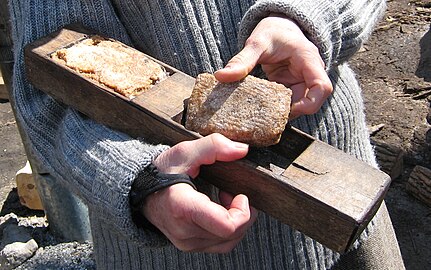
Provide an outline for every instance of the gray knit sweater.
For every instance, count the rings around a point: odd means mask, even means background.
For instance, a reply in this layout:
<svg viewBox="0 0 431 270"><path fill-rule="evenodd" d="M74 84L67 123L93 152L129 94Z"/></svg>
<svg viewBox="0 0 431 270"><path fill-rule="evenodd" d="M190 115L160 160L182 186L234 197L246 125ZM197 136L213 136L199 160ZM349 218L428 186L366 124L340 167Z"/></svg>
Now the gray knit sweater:
<svg viewBox="0 0 431 270"><path fill-rule="evenodd" d="M299 118L291 123L298 128L375 166L375 160L366 129L363 104L359 87L354 75L345 62L356 52L367 37L384 10L385 4L384 0L263 0L259 1L243 0L230 1L226 0L77 0L10 0L15 60L13 86L18 115L34 151L47 171L65 181L65 185L84 200L89 209L96 262L100 269L328 269L338 260L339 255L304 235L261 213L259 218L243 240L231 253L221 255L180 252L161 235L138 227L133 223L128 198L131 184L137 174L168 146L145 144L145 138L137 140L99 124L47 96L30 85L26 80L23 63L23 46L69 23L79 22L102 33L131 45L193 76L205 71L212 72L222 67L237 52L260 19L272 12L283 13L296 20L311 41L318 46L335 89L333 94L317 114Z"/></svg>

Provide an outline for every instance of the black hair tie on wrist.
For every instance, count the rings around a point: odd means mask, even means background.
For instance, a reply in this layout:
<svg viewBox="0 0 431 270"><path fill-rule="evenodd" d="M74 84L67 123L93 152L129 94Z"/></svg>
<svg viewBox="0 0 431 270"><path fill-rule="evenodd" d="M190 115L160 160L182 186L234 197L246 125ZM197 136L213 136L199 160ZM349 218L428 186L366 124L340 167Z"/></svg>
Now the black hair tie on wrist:
<svg viewBox="0 0 431 270"><path fill-rule="evenodd" d="M193 182L193 178L186 174L167 174L159 172L156 166L151 164L138 174L131 187L130 198L130 202L133 210L136 211L141 212L144 203L146 198L151 194L159 190L170 186L179 183L186 183L190 185L195 189L197 189Z"/></svg>

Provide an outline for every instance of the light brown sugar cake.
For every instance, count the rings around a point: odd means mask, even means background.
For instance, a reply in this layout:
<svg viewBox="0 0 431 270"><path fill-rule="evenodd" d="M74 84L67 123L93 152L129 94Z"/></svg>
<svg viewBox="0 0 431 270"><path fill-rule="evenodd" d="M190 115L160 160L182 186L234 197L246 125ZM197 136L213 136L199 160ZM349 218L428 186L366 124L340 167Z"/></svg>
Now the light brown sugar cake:
<svg viewBox="0 0 431 270"><path fill-rule="evenodd" d="M133 97L148 89L156 83L166 78L166 73L162 66L147 57L138 51L124 45L124 44L106 39L99 36L92 36L77 43L72 46L55 51L52 55L53 60L58 61L87 77L93 79L102 84L127 97Z"/></svg>
<svg viewBox="0 0 431 270"><path fill-rule="evenodd" d="M247 143L253 146L268 146L278 143L287 123L290 109L292 91L283 85L249 75L240 81L231 83L219 83L213 74L203 73L198 76L191 96L188 104L187 113L186 128L197 132L204 136L213 133L220 133L233 140Z"/></svg>

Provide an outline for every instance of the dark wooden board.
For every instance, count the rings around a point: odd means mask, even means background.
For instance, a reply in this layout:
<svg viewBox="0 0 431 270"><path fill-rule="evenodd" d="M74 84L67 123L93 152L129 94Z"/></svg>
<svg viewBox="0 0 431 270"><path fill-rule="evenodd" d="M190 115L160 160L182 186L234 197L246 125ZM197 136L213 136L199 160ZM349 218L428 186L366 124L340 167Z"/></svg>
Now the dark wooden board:
<svg viewBox="0 0 431 270"><path fill-rule="evenodd" d="M248 196L253 206L315 239L330 248L339 252L346 251L375 214L382 201L390 183L390 176L345 153L326 144L293 127L287 126L280 143L267 148L251 149L246 158L233 162L219 162L202 168L201 177L217 187L235 194L242 193ZM50 56L56 50L76 43L94 32L76 25L71 25L28 45L25 49L25 58L27 78L36 87L62 102L76 109L97 121L135 137L143 137L152 142L173 145L181 141L195 139L202 136L183 127L181 120L184 109L184 101L190 96L194 83L193 78L159 61L169 72L169 77L146 92L132 99L120 95L108 88L52 60Z"/></svg>

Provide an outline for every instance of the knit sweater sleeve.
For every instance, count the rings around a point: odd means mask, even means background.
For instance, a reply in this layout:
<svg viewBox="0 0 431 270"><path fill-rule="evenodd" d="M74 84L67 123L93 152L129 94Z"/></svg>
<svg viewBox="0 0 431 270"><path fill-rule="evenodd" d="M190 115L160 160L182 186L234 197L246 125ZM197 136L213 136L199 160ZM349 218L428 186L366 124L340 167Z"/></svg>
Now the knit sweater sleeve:
<svg viewBox="0 0 431 270"><path fill-rule="evenodd" d="M387 3L383 0L304 0L258 0L248 11L241 22L239 38L239 43L241 47L257 24L262 18L266 17L271 13L281 13L294 20L301 28L307 36L318 48L328 70L332 67L348 60L360 47L363 43L370 35L377 21L381 18Z"/></svg>
<svg viewBox="0 0 431 270"><path fill-rule="evenodd" d="M151 163L154 158L169 147L162 145L151 145L97 123L65 105L54 100L34 87L26 80L24 66L23 47L38 38L46 35L69 23L79 21L103 34L128 43L129 39L124 28L117 18L109 2L101 0L81 1L59 0L54 7L50 1L20 1L10 0L10 9L15 58L13 85L13 97L15 101L17 116L32 151L41 163L44 170L61 180L73 193L78 195L89 206L90 210L97 213L117 233L127 239L139 242L146 246L158 246L165 243L166 239L151 231L139 229L132 220L129 199L130 186L138 173Z"/></svg>

